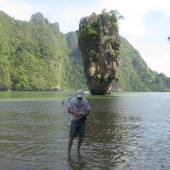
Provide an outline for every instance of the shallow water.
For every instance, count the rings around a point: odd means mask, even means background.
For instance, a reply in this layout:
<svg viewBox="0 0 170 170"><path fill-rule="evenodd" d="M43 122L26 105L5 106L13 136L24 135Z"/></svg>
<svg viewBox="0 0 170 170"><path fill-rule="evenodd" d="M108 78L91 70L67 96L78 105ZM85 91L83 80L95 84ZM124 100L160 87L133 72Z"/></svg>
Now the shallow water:
<svg viewBox="0 0 170 170"><path fill-rule="evenodd" d="M77 169L75 170L84 169L155 169L170 169L170 97L170 93L114 93L104 96L93 96L86 94L85 96L88 100L91 107L91 112L86 123L86 137L82 145L81 151L79 155L76 152L77 142L75 138L72 148L71 157L67 158L67 146L70 121L71 117L66 111L67 110L68 98L74 92L0 92L0 169L6 170L23 169ZM62 102L63 98L65 102L63 106Z"/></svg>

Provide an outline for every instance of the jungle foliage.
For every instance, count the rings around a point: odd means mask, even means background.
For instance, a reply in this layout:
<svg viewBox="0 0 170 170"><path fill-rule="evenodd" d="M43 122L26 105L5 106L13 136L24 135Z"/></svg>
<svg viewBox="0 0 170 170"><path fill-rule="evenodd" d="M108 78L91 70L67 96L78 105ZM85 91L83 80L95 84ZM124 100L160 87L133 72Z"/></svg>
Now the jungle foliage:
<svg viewBox="0 0 170 170"><path fill-rule="evenodd" d="M0 90L70 90L74 90L78 88L87 89L86 82L84 76L83 62L81 56L78 46L78 37L76 32L69 32L67 35L60 32L58 23L51 24L41 13L37 13L32 16L29 22L17 20L0 11ZM160 74L150 69L141 57L138 51L131 46L127 40L121 37L121 41L122 47L120 51L120 59L118 73L119 79L115 86L115 89L121 89L125 91L170 91L170 78L166 77L163 73ZM95 36L95 32L92 27L89 33Z"/></svg>
<svg viewBox="0 0 170 170"><path fill-rule="evenodd" d="M165 76L163 73L159 73L150 69L147 65L146 63L141 57L139 53L125 38L121 37L121 41L120 58L118 70L118 75L119 79L115 86L125 91L170 91L170 78Z"/></svg>
<svg viewBox="0 0 170 170"><path fill-rule="evenodd" d="M75 46L71 43L75 40L71 40L69 35L65 35L60 32L58 23L51 24L41 13L37 13L32 16L29 22L27 22L16 20L1 11L0 14L0 89L3 90L11 89L12 90L54 90L75 89L79 87L85 87L82 76L82 63L77 62L73 55L75 56ZM79 58L81 57L79 54Z"/></svg>

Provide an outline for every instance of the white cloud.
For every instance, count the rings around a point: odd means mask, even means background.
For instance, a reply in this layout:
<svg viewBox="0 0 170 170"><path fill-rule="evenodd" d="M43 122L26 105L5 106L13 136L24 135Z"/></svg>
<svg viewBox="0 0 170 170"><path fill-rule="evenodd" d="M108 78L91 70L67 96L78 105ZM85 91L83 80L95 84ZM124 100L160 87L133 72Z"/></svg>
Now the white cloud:
<svg viewBox="0 0 170 170"><path fill-rule="evenodd" d="M60 17L61 19L62 17L60 24L61 29L65 31L63 32L67 32L71 31L79 29L78 28L79 22L81 18L83 11L82 11L78 9L68 9L70 10L63 11L61 12Z"/></svg>
<svg viewBox="0 0 170 170"><path fill-rule="evenodd" d="M141 52L143 53L141 53L143 57L148 65L152 70L156 70L157 72L166 74L166 76L170 77L170 68L169 70L170 63L169 56L170 52L170 48L165 47L161 47L155 46L150 49L146 49Z"/></svg>
<svg viewBox="0 0 170 170"><path fill-rule="evenodd" d="M121 21L120 24L120 34L124 36L124 37L128 37L129 42L139 51L142 57L146 62L151 69L156 71L165 73L166 75L170 77L170 68L169 70L170 60L169 56L170 52L170 44L166 43L166 38L164 43L161 43L161 41L159 36L157 40L158 42L156 45L152 38L153 33L155 39L161 33L157 32L153 32L153 31L148 29L144 19L145 19L147 13L153 10L160 11L164 13L165 17L170 17L170 9L169 11L170 1L168 0L140 0L142 1L136 0L100 0L100 7L108 9L108 10L115 9L119 11L121 15L125 16L125 20ZM149 40L149 42L146 41Z"/></svg>
<svg viewBox="0 0 170 170"><path fill-rule="evenodd" d="M73 7L73 6L68 11L68 9L60 11L60 9L56 10L56 6L50 6L50 3L46 4L43 4L43 1L33 6L25 5L27 4L17 2L14 0L11 1L7 0L0 0L0 10L2 10L17 19L25 20L29 20L32 14L36 12L42 12L50 21L55 22L57 21L63 25L63 29L64 31L64 26L68 26L72 29L74 28L78 28L79 20L83 17L89 15L93 12L100 13L104 7L105 8L109 10L114 9L118 10L125 18L125 20L121 22L120 33L123 34L130 34L136 36L143 37L153 33L149 30L146 27L144 20L146 13L154 9L159 10L164 12L166 17L170 17L170 12L169 8L170 4L169 0L140 0L142 1L136 0L103 0L93 1L95 6L90 6L88 3L86 6L82 6L82 8Z"/></svg>
<svg viewBox="0 0 170 170"><path fill-rule="evenodd" d="M93 0L92 4L83 5L82 7L74 5L69 8L67 5L67 10L63 5L61 10L58 6L50 6L50 1L47 5L42 0L41 3L34 4L34 6L28 5L24 3L20 3L13 0L0 0L0 10L2 10L8 14L16 19L24 20L28 21L33 13L38 12L42 12L44 16L50 20L50 22L58 22L60 25L60 31L66 33L70 31L77 30L79 26L79 22L82 17L89 16L93 12L97 13L101 13L102 9L105 8L109 11L110 10L118 10L126 19L120 22L120 34L125 37L128 37L129 42L137 49L138 49L141 55L149 66L154 70L156 70L159 72L163 72L170 77L170 68L169 70L170 61L169 57L170 51L170 45L165 47L166 41L165 44L156 45L150 41L150 44L144 39L149 36L155 34L160 34L148 29L144 19L147 13L153 10L162 11L166 17L170 18L170 9L169 11L170 1L168 0ZM143 38L143 42L139 42L141 37ZM62 5L62 2L59 3Z"/></svg>
<svg viewBox="0 0 170 170"><path fill-rule="evenodd" d="M9 15L15 18L16 19L24 20L28 21L29 20L31 15L33 11L31 7L27 5L20 3L18 3L14 1L0 0L0 10L4 11L5 12Z"/></svg>
<svg viewBox="0 0 170 170"><path fill-rule="evenodd" d="M139 41L137 38L130 38L129 40L132 45L139 51L142 57L150 68L153 70L157 71L157 72L166 74L166 76L170 77L170 68L169 70L170 62L169 56L170 52L170 44L167 43L169 42L165 42L162 46L161 43L156 45L154 44Z"/></svg>
<svg viewBox="0 0 170 170"><path fill-rule="evenodd" d="M153 10L157 10L162 11L167 15L165 16L170 16L170 10L168 9L170 5L170 4L169 0L140 0L142 1L136 0L100 0L99 6L102 8L105 8L109 10L114 9L118 10L122 16L123 15L125 18L125 20L121 22L121 26L120 33L123 34L128 34L140 37L144 37L150 34L154 34L152 31L147 29L144 20L145 15L150 11Z"/></svg>

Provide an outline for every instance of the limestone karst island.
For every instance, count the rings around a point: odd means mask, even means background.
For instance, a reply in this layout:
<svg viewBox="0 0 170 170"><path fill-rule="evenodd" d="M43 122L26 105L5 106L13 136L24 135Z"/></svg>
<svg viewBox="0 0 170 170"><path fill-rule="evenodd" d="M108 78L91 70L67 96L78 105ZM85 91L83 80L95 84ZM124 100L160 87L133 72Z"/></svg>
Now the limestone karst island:
<svg viewBox="0 0 170 170"><path fill-rule="evenodd" d="M120 38L118 28L117 16L115 11L111 11L110 13L104 11L102 14L96 15L94 12L90 17L82 18L79 25L79 31L78 38L79 46L83 60L84 66L84 71L88 86L91 94L98 95L98 94L103 95L111 92L114 82L117 78L117 70L119 59L120 42Z"/></svg>
<svg viewBox="0 0 170 170"><path fill-rule="evenodd" d="M50 23L48 19L44 17L42 13L37 13L33 14L28 22L17 20L0 10L0 91L6 91L10 90L15 91L68 90L76 90L81 87L84 90L90 91L91 94L107 94L113 91L170 91L170 78L165 76L163 73L158 73L150 69L142 58L139 53L126 39L119 35L119 31L118 20L122 18L117 11L113 11L107 12L104 10L99 14L92 13L90 16L81 18L79 25L79 30L70 32L63 34L60 30L59 23Z"/></svg>

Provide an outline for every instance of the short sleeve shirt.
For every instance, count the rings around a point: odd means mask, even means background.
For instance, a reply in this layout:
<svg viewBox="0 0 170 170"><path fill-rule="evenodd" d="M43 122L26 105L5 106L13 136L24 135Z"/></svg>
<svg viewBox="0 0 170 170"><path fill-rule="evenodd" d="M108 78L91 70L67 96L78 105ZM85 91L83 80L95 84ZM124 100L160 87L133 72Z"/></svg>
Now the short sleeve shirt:
<svg viewBox="0 0 170 170"><path fill-rule="evenodd" d="M73 111L76 112L80 112L78 113L83 114L86 112L84 111L90 110L90 107L88 103L87 99L82 98L82 100L80 101L76 98L72 98L69 103L68 107ZM72 115L72 120L77 120L81 118L82 117L75 117L75 115Z"/></svg>

